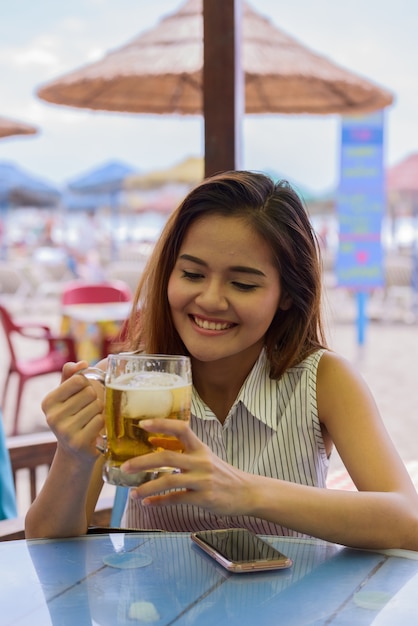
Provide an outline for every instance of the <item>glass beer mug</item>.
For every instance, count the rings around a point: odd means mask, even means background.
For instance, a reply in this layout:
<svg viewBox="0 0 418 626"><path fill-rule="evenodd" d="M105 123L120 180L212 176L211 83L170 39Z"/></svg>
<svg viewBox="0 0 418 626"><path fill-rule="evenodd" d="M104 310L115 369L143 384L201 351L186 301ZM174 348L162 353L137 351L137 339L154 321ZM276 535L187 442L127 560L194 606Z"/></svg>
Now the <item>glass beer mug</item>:
<svg viewBox="0 0 418 626"><path fill-rule="evenodd" d="M105 387L105 420L106 434L102 451L105 456L103 471L103 479L110 484L129 487L138 485L156 477L162 472L172 472L177 470L168 466L134 474L126 474L119 469L123 463L129 459L163 449L182 451L182 443L176 438L167 434L147 432L141 428L141 420L159 417L189 421L190 416L192 380L190 357L179 356L123 353L107 356L107 372L91 367L81 372L88 378L101 381Z"/></svg>

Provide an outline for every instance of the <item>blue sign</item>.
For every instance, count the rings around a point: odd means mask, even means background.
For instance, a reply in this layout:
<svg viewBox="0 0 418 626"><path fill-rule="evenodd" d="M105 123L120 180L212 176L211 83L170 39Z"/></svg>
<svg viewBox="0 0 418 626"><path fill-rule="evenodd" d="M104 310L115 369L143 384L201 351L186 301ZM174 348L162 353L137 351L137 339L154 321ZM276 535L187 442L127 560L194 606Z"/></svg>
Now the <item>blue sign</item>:
<svg viewBox="0 0 418 626"><path fill-rule="evenodd" d="M339 245L336 264L336 270L338 285L348 287L356 291L367 291L384 284L383 251L381 239L382 221L385 209L383 141L384 119L383 111L368 115L342 118L340 180L337 198L337 213L339 224Z"/></svg>

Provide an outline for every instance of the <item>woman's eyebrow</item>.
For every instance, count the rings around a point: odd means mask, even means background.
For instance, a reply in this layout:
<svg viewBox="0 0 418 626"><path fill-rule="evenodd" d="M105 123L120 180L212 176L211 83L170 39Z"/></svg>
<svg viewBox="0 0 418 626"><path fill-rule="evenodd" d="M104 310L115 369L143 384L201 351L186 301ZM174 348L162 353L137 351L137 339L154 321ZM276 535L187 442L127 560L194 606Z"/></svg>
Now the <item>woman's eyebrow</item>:
<svg viewBox="0 0 418 626"><path fill-rule="evenodd" d="M265 276L264 272L258 269L246 266L230 266L229 270L242 273L249 274L253 274L259 276ZM184 254L179 257L182 261L183 260L189 261L205 267L207 266L207 263L197 257L188 254Z"/></svg>
<svg viewBox="0 0 418 626"><path fill-rule="evenodd" d="M188 254L183 254L179 256L179 259L189 261L203 266L207 266L207 263L206 263L202 260L198 258Z"/></svg>
<svg viewBox="0 0 418 626"><path fill-rule="evenodd" d="M250 274L254 274L258 276L265 276L264 272L255 268L250 267L246 266L231 266L230 270L242 273Z"/></svg>

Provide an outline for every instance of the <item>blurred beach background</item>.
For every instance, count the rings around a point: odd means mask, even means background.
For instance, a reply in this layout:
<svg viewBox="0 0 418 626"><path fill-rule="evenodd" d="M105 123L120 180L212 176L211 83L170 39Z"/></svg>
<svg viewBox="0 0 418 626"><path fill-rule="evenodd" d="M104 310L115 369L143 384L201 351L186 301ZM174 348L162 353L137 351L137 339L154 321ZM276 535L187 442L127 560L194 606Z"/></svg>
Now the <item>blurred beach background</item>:
<svg viewBox="0 0 418 626"><path fill-rule="evenodd" d="M168 216L187 191L203 177L203 119L199 116L127 114L92 111L48 104L35 95L41 85L100 58L158 23L165 15L175 12L184 3L174 0L76 0L68 5L45 0L41 3L19 0L1 7L0 42L1 116L15 118L33 126L34 134L6 136L0 139L0 302L7 306L18 321L45 323L58 332L61 326L61 290L73 278L95 281L122 279L134 290L142 269ZM313 50L392 92L395 100L385 111L384 161L387 176L386 203L380 235L384 253L384 284L369 293L364 342L359 342L356 294L338 284L335 265L339 242L339 223L336 209L340 167L341 119L339 115L261 115L244 117L242 166L289 180L301 194L323 245L325 299L324 303L330 346L357 365L373 392L385 422L416 484L418 480L418 446L414 435L418 425L418 391L415 356L418 345L417 289L418 221L416 189L403 192L398 173L406 172L408 181L418 181L418 85L416 65L418 6L413 0L354 0L346 5L329 0L281 2L260 0L251 5L277 26ZM37 432L46 428L41 409L42 398L59 380L59 375L52 374L27 384L22 402L21 433ZM337 455L332 455L330 485L351 488ZM5 429L10 432L14 401L13 385L3 406ZM3 342L0 389L6 375L8 352Z"/></svg>

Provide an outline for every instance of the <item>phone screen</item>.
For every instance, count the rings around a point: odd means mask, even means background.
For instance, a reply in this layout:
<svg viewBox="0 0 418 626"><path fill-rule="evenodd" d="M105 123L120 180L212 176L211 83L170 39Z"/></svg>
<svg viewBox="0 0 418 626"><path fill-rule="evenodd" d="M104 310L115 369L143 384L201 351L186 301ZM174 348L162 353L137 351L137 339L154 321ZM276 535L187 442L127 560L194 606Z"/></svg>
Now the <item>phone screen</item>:
<svg viewBox="0 0 418 626"><path fill-rule="evenodd" d="M225 530L205 531L196 532L192 534L192 538L196 543L228 569L242 570L267 569L288 567L292 565L291 560L261 538L245 529L229 529Z"/></svg>

